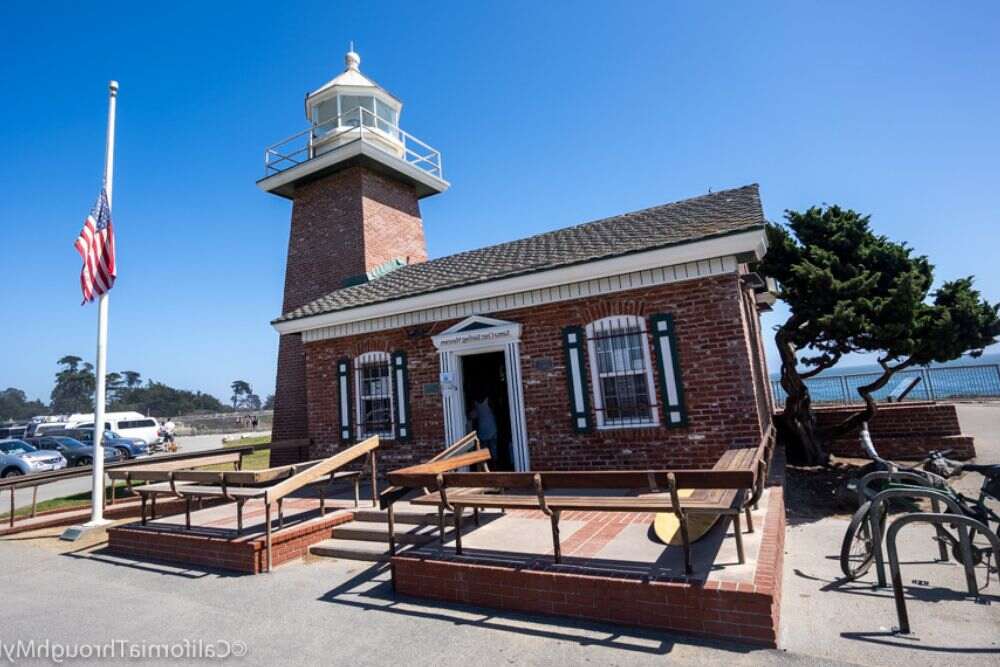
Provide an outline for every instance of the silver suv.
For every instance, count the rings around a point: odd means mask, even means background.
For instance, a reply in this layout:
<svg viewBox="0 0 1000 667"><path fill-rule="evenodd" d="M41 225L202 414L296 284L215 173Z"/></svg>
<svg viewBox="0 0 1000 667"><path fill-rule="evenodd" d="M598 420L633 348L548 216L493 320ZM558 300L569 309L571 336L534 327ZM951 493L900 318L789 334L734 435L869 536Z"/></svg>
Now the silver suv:
<svg viewBox="0 0 1000 667"><path fill-rule="evenodd" d="M0 440L0 475L4 478L46 471L58 470L66 467L67 463L65 458L57 452L39 450L24 441L17 439Z"/></svg>

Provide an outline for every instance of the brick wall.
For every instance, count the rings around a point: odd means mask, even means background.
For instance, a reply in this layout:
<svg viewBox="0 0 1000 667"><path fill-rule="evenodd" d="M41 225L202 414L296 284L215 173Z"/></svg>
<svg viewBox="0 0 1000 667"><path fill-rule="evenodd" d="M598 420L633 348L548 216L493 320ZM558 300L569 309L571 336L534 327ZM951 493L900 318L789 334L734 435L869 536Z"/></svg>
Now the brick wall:
<svg viewBox="0 0 1000 667"><path fill-rule="evenodd" d="M778 646L785 526L784 502L781 487L770 489L761 544L752 583L711 580L707 582L662 581L586 575L540 569L518 568L457 561L427 560L401 555L392 559L393 576L396 592L400 594L516 611L573 617L710 636L773 647Z"/></svg>
<svg viewBox="0 0 1000 667"><path fill-rule="evenodd" d="M173 527L161 530L154 525L143 527L134 524L108 528L108 550L112 553L147 560L174 562L252 574L264 573L267 568L267 553L263 536L230 538L199 533L197 529L188 531ZM333 528L353 520L353 512L342 511L329 514L325 517L275 531L272 536L272 567L303 557L311 545L331 537Z"/></svg>
<svg viewBox="0 0 1000 667"><path fill-rule="evenodd" d="M920 459L933 449L954 449L952 458L967 459L975 456L973 437L962 434L957 411L957 406L953 404L924 402L881 405L869 427L874 444L880 455L889 459ZM859 410L859 406L816 407L815 412L820 428L829 428ZM837 438L831 445L831 454L844 457L867 458L861 449L857 432Z"/></svg>
<svg viewBox="0 0 1000 667"><path fill-rule="evenodd" d="M394 258L402 258L412 263L427 260L426 246L417 197L413 188L361 167L353 167L327 177L300 186L295 193L291 219L282 312L288 312L342 287L345 279L358 276ZM274 439L308 438L306 374L300 335L287 335L280 338L277 369L273 434Z"/></svg>
<svg viewBox="0 0 1000 667"><path fill-rule="evenodd" d="M761 423L771 412L757 409L770 395L761 394L753 372L755 342L748 342L748 331L758 318L754 309L750 317L742 307L739 277L735 273L590 298L489 314L493 317L522 323L521 362L530 458L532 469L642 468L655 467L710 467L727 447L756 445L761 437ZM576 432L572 429L562 332L566 325L583 325L609 315L633 314L647 318L656 313L674 314L682 379L688 411L688 426L681 428L654 427ZM439 360L430 337L454 324L457 319L424 326L314 342L306 345L309 433L322 452L331 452L342 446L339 439L339 410L336 361L343 357L353 358L367 351L404 350L408 353L411 397L412 439L403 443L386 440L380 449L380 461L389 466L407 464L428 458L445 446L441 396L426 387L439 381ZM587 391L592 392L588 358L582 371ZM654 382L660 407L663 403L658 382Z"/></svg>

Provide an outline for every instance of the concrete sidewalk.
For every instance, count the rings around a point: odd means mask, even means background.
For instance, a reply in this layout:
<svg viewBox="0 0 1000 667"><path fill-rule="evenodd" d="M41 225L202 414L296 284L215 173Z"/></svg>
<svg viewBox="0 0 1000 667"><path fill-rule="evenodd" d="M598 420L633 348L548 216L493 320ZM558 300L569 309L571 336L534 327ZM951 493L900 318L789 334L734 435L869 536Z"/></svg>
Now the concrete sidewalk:
<svg viewBox="0 0 1000 667"><path fill-rule="evenodd" d="M762 650L670 634L557 618L537 617L394 597L385 566L321 560L285 566L268 575L238 577L116 558L90 549L62 554L52 550L59 545L38 537L5 542L0 550L0 581L9 613L0 627L0 642L34 639L62 643L127 641L154 643L245 641L249 653L237 663L252 665L296 664L411 665L599 665L663 665L665 659L677 664L771 665L799 664L822 665L843 664L780 651Z"/></svg>

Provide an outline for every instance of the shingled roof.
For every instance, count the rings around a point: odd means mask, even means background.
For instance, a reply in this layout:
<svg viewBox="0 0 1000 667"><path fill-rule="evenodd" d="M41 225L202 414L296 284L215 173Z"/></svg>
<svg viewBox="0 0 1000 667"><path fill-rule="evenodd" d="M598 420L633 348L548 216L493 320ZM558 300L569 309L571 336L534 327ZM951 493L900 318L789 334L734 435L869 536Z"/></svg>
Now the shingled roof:
<svg viewBox="0 0 1000 667"><path fill-rule="evenodd" d="M521 239L406 266L363 284L342 288L281 316L274 323L300 319L443 290L571 265L606 259L760 228L764 222L757 184L752 184L574 226Z"/></svg>

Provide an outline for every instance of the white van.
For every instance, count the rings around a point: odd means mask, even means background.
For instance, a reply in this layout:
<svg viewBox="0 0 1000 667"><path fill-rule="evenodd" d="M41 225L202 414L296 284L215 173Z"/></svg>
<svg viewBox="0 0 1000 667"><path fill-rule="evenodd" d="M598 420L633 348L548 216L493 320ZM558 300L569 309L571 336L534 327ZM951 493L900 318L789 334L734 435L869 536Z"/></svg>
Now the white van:
<svg viewBox="0 0 1000 667"><path fill-rule="evenodd" d="M159 423L153 418L145 416L137 412L110 412L105 414L105 429L113 431L124 437L140 439L150 446L162 442ZM94 428L94 413L89 414L75 414L70 416L68 428Z"/></svg>

